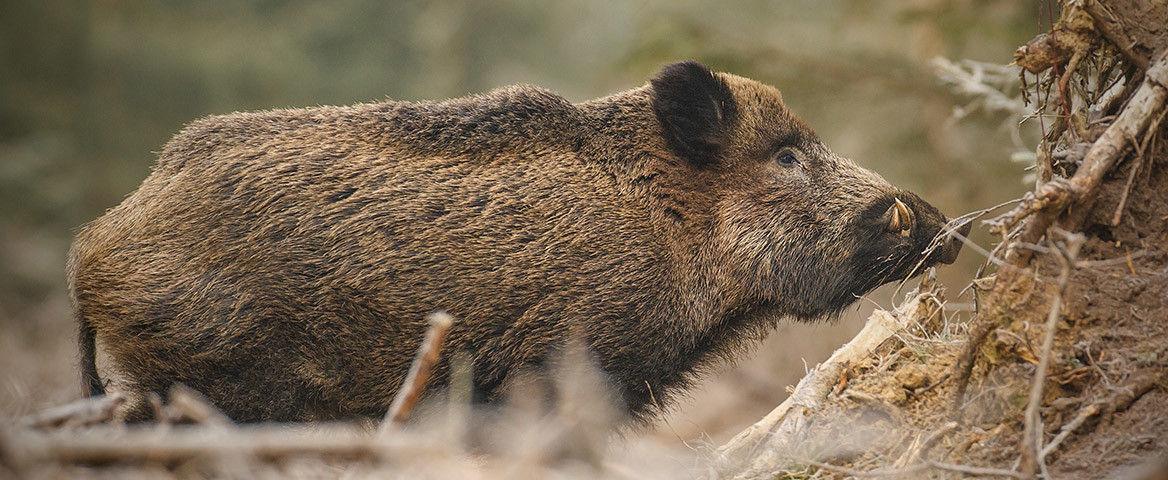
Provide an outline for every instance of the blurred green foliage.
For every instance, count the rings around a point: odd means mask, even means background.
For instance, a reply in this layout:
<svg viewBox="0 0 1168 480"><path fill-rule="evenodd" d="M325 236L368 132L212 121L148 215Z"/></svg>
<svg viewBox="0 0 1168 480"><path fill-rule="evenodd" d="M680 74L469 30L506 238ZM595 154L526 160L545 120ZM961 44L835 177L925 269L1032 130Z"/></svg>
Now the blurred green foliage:
<svg viewBox="0 0 1168 480"><path fill-rule="evenodd" d="M182 2L42 0L0 3L0 322L19 321L44 302L64 302L64 257L75 229L120 201L148 174L156 151L186 123L201 116L230 111L396 99L437 99L463 95L513 83L536 83L578 101L641 85L666 61L688 58L779 86L791 108L806 119L837 150L958 215L1020 194L1019 167L1007 161L1013 147L1002 129L1003 117L948 121L952 108L963 102L938 84L926 63L934 55L1004 63L1037 29L1033 7L1008 0L916 0L909 2L743 0L732 4L692 0L442 1L335 1L213 0Z"/></svg>

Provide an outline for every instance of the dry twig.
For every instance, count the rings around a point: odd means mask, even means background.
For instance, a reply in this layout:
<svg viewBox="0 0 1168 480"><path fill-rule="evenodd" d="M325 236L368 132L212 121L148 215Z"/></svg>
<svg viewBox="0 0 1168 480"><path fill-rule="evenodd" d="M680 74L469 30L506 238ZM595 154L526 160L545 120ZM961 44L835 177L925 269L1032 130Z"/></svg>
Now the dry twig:
<svg viewBox="0 0 1168 480"><path fill-rule="evenodd" d="M951 421L943 425L927 437L921 443L916 455L918 457L926 457L934 445L942 438L957 428L958 424Z"/></svg>
<svg viewBox="0 0 1168 480"><path fill-rule="evenodd" d="M1023 478L1020 474L1011 470L999 469L953 464L928 460L925 462L934 468L942 470L957 472L973 475L984 476L993 476L1013 478Z"/></svg>
<svg viewBox="0 0 1168 480"><path fill-rule="evenodd" d="M1010 478L1022 478L1019 473L1009 470L998 469L946 463L930 460L900 468L885 469L881 468L866 471L802 458L790 458L792 463L812 466L820 469L842 474L857 478L882 478L886 477L907 478L911 475L930 470L940 470L956 472L977 476L1005 477ZM783 471L772 472L777 476L782 475Z"/></svg>
<svg viewBox="0 0 1168 480"><path fill-rule="evenodd" d="M431 313L428 317L429 327L408 373L393 400L381 426L382 433L394 430L404 422L424 392L433 367L439 361L442 345L446 336L453 323L453 318L448 314L442 311Z"/></svg>
<svg viewBox="0 0 1168 480"><path fill-rule="evenodd" d="M860 470L822 462L815 461L810 459L792 457L790 460L796 464L807 465L832 472L839 473L857 478L874 478L891 477L902 478L908 475L921 472L929 469L929 466L925 464L916 464L911 466L900 468L864 470ZM781 476L781 472L775 472L777 476Z"/></svg>
<svg viewBox="0 0 1168 480"><path fill-rule="evenodd" d="M956 372L954 392L951 397L949 410L951 418L960 420L965 395L978 349L984 342L990 332L996 329L995 322L985 320L976 323L969 333L965 347L959 356L955 365ZM995 288L1001 279L995 278Z"/></svg>
<svg viewBox="0 0 1168 480"><path fill-rule="evenodd" d="M1062 442L1090 417L1100 413L1100 406L1097 404L1093 404L1086 407L1082 408L1074 419L1063 426L1059 433L1045 446L1039 454L1039 462L1043 462L1046 457L1055 451Z"/></svg>

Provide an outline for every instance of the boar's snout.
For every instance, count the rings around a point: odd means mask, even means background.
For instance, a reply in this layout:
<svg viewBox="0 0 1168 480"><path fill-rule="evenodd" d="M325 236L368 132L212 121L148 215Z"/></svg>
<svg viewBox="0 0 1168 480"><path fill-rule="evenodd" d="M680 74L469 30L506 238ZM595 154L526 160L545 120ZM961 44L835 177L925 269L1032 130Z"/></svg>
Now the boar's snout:
<svg viewBox="0 0 1168 480"><path fill-rule="evenodd" d="M913 194L903 193L894 199L880 219L888 233L913 239L916 244L925 247L928 264L951 264L955 262L963 245L963 241L971 229L971 222L966 221L958 226L956 222L947 218L934 207Z"/></svg>
<svg viewBox="0 0 1168 480"><path fill-rule="evenodd" d="M955 262L963 245L963 241L968 235L971 229L972 222L968 222L952 231L946 229L952 226L943 227L940 233L941 245L938 249L936 255L937 261L944 264L951 264Z"/></svg>

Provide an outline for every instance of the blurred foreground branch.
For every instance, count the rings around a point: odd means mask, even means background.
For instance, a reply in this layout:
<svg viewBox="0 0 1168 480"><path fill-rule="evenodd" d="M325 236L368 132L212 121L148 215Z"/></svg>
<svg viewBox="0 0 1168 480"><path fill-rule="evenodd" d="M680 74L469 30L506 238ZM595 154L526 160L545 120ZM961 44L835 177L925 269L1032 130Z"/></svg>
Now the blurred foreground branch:
<svg viewBox="0 0 1168 480"><path fill-rule="evenodd" d="M293 428L278 425L248 426L226 429L198 426L175 427L162 436L154 426L133 427L121 432L101 429L58 435L21 435L18 442L11 438L3 439L11 450L9 457L25 462L45 462L97 464L117 461L124 462L131 460L165 462L202 458L231 457L236 456L267 458L301 455L334 456L349 458L385 458L391 455L404 456L435 449L433 445L398 436L375 438L362 428L344 424L318 424L308 428Z"/></svg>
<svg viewBox="0 0 1168 480"><path fill-rule="evenodd" d="M118 393L107 395L83 398L68 404L52 408L24 418L20 421L20 426L33 429L39 429L63 427L85 426L105 422L112 418L115 410L125 401L124 397Z"/></svg>

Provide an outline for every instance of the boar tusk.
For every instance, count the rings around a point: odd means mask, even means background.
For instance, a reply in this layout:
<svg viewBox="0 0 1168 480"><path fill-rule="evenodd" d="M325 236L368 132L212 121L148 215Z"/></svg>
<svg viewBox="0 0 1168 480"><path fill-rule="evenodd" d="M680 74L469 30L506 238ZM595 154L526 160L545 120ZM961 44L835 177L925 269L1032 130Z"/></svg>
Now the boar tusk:
<svg viewBox="0 0 1168 480"><path fill-rule="evenodd" d="M912 228L912 218L911 213L907 206L898 199L894 199L895 203L893 207L896 210L893 215L893 219L889 226L890 230L897 231L898 229L901 236L909 236Z"/></svg>
<svg viewBox="0 0 1168 480"><path fill-rule="evenodd" d="M889 220L886 226L889 232L897 232L900 230L901 222L901 218L897 206L894 204L887 210L883 217Z"/></svg>

